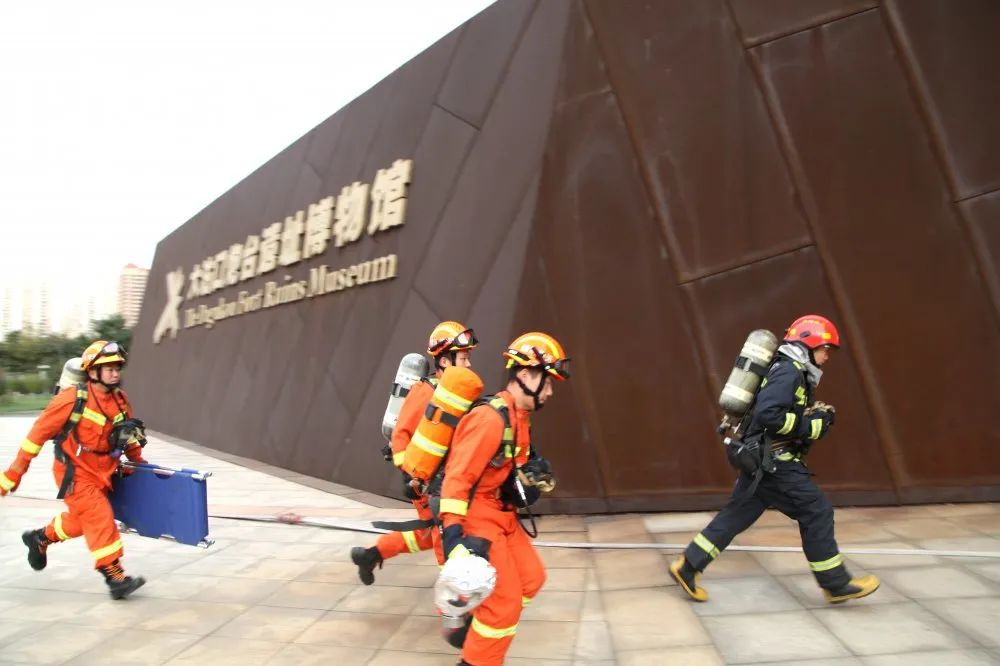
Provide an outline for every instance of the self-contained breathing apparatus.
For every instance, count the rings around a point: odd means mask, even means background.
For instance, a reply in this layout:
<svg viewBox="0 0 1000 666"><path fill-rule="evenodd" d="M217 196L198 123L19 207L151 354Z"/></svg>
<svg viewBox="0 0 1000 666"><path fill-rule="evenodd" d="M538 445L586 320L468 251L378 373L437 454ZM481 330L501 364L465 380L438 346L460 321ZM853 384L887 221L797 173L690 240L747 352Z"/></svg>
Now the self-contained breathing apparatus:
<svg viewBox="0 0 1000 666"><path fill-rule="evenodd" d="M726 448L727 458L731 466L753 478L748 492L752 493L765 472L773 472L776 468L770 454L771 440L764 432L756 434L749 438L745 436L760 387L773 361L778 345L778 338L768 330L760 329L751 332L744 343L728 379L719 397L719 405L725 413L717 430Z"/></svg>
<svg viewBox="0 0 1000 666"><path fill-rule="evenodd" d="M430 370L429 363L423 355L416 353L408 353L400 361L394 381L391 388L388 403L382 420L381 431L386 440L390 441L403 403L413 385L427 377ZM388 462L394 461L391 446L387 444L381 448L382 458Z"/></svg>
<svg viewBox="0 0 1000 666"><path fill-rule="evenodd" d="M59 434L53 440L54 445L53 450L55 459L64 464L66 468L56 499L63 499L72 489L75 472L75 466L71 458L62 447L70 433L74 433L83 414L90 394L86 383L76 385L77 396L70 415ZM138 443L143 449L146 445L145 426L142 420L135 418L127 418L114 424L108 436L109 451L99 451L84 446L77 441L77 457L84 451L99 455L108 455L117 461L132 442Z"/></svg>

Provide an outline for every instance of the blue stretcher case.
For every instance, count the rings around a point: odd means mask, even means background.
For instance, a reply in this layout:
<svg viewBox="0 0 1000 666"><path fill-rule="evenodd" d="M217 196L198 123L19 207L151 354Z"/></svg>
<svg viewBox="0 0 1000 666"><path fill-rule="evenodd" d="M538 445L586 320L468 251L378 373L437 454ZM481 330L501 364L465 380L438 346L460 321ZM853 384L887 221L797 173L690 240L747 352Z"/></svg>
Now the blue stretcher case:
<svg viewBox="0 0 1000 666"><path fill-rule="evenodd" d="M168 538L183 544L206 547L215 542L208 538L207 479L212 474L190 469L175 470L146 463L122 463L134 470L132 474L121 476L116 474L112 479L112 491L109 495L115 518L129 531L137 532L141 536L156 538Z"/></svg>

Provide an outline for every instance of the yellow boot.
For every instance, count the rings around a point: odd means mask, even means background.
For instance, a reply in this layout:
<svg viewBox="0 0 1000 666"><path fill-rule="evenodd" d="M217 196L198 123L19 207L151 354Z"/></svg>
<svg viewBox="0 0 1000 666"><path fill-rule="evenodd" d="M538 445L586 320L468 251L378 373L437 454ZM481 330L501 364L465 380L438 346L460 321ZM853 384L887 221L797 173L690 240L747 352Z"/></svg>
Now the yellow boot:
<svg viewBox="0 0 1000 666"><path fill-rule="evenodd" d="M852 579L845 585L835 590L823 589L824 595L827 601L832 604L842 603L851 599L861 598L869 595L876 591L880 584L880 580L875 575L869 575Z"/></svg>
<svg viewBox="0 0 1000 666"><path fill-rule="evenodd" d="M696 601L703 602L708 600L708 594L706 590L697 585L697 579L700 574L688 564L684 556L682 555L672 563L669 568L671 574L678 584L688 595L692 599Z"/></svg>

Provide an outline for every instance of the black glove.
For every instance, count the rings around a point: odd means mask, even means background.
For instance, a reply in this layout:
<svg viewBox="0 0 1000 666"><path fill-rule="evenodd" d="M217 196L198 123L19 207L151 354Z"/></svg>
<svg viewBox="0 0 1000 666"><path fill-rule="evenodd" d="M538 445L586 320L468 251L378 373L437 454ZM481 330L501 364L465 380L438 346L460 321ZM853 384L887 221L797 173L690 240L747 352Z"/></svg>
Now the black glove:
<svg viewBox="0 0 1000 666"><path fill-rule="evenodd" d="M538 491L545 492L549 492L554 489L556 481L553 474L551 465L547 459L538 456L530 459L522 466L519 469L525 488L537 488Z"/></svg>
<svg viewBox="0 0 1000 666"><path fill-rule="evenodd" d="M813 440L818 440L825 436L832 427L835 421L835 412L827 408L820 408L812 411L807 417L809 430L808 439Z"/></svg>
<svg viewBox="0 0 1000 666"><path fill-rule="evenodd" d="M443 550L447 559L453 556L476 555L487 559L491 542L487 539L465 535L461 524L453 524L442 531L442 542Z"/></svg>

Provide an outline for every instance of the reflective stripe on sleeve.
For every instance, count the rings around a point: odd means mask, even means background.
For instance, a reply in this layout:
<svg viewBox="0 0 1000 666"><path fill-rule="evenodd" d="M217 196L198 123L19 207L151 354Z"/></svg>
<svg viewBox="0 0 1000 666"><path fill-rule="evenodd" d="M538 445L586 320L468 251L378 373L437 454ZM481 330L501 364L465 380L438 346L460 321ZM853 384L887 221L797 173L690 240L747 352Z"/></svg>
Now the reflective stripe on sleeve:
<svg viewBox="0 0 1000 666"><path fill-rule="evenodd" d="M43 445L36 444L29 439L25 438L23 441L20 448L30 455L35 456L41 451Z"/></svg>
<svg viewBox="0 0 1000 666"><path fill-rule="evenodd" d="M793 429L795 424L796 417L794 412L788 412L785 416L784 424L781 429L777 430L777 434L782 435L790 433Z"/></svg>
<svg viewBox="0 0 1000 666"><path fill-rule="evenodd" d="M401 451L393 454L393 464L398 467L402 465L405 457L405 451Z"/></svg>
<svg viewBox="0 0 1000 666"><path fill-rule="evenodd" d="M6 491L9 491L16 485L14 481L10 480L4 473L0 473L0 488Z"/></svg>
<svg viewBox="0 0 1000 666"><path fill-rule="evenodd" d="M819 439L822 433L823 423L823 419L819 418L815 419L812 419L810 425L811 427L810 438L814 440Z"/></svg>
<svg viewBox="0 0 1000 666"><path fill-rule="evenodd" d="M466 516L468 509L468 501L457 499L445 498L441 500L439 511L441 513L449 513L457 515Z"/></svg>

